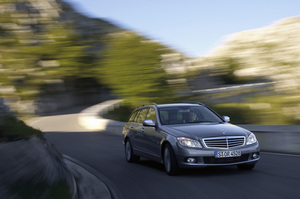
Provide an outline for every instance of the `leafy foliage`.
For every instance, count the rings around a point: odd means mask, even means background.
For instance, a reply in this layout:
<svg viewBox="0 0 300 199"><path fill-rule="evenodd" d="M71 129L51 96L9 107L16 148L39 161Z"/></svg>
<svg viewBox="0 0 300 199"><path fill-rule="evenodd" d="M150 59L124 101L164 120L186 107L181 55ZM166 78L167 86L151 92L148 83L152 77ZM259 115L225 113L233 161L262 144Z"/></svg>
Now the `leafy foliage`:
<svg viewBox="0 0 300 199"><path fill-rule="evenodd" d="M94 66L95 58L84 50L89 46L85 46L80 35L75 34L75 28L59 21L55 18L43 19L31 17L30 11L22 8L23 4L20 2L19 9L15 9L11 1L1 1L0 6L9 11L0 12L0 33L1 37L0 44L0 65L2 70L0 72L0 85L8 86L12 86L17 90L13 94L15 98L20 98L23 100L35 100L38 96L45 84L58 80L61 81L67 77L82 78L93 76L91 69ZM0 96L10 97L1 93ZM29 25L32 21L37 21Z"/></svg>
<svg viewBox="0 0 300 199"><path fill-rule="evenodd" d="M160 103L168 101L173 96L169 86L166 81L166 74L161 65L161 54L168 52L163 46L150 40L146 40L142 37L129 32L125 32L120 34L114 35L110 38L110 44L107 51L102 56L100 76L104 83L108 84L111 89L122 98L126 99L130 104L139 105L146 102L158 102Z"/></svg>
<svg viewBox="0 0 300 199"><path fill-rule="evenodd" d="M4 124L0 125L0 139L9 140L24 139L29 138L32 136L42 137L42 134L40 130L34 129L33 128L26 125L23 121L19 120L12 116L7 116L5 117L4 118L3 123Z"/></svg>

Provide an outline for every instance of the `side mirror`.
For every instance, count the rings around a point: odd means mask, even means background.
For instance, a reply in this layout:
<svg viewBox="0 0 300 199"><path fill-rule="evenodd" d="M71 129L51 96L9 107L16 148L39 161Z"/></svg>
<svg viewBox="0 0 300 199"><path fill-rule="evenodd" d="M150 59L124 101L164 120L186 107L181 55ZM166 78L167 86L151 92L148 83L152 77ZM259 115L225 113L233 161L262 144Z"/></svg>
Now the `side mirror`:
<svg viewBox="0 0 300 199"><path fill-rule="evenodd" d="M150 119L146 119L145 121L144 119L143 126L153 127L156 127L156 124L154 120Z"/></svg>
<svg viewBox="0 0 300 199"><path fill-rule="evenodd" d="M227 123L231 122L230 121L230 117L228 116L222 116L223 120Z"/></svg>

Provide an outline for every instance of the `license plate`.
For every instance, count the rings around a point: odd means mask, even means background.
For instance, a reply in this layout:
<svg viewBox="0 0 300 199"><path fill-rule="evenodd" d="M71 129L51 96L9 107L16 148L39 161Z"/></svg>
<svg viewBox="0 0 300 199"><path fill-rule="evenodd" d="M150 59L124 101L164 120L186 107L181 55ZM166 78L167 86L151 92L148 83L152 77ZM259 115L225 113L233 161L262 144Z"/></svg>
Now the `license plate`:
<svg viewBox="0 0 300 199"><path fill-rule="evenodd" d="M217 151L219 152L215 152L215 158L220 158L233 157L237 157L241 156L241 151Z"/></svg>

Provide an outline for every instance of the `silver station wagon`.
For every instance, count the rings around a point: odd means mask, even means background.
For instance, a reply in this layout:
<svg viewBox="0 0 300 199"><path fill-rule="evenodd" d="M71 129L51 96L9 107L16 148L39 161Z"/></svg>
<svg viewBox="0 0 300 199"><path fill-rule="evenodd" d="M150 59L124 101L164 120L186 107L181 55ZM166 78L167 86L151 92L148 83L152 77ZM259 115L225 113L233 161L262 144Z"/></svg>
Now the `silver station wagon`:
<svg viewBox="0 0 300 199"><path fill-rule="evenodd" d="M236 165L239 169L248 170L253 169L260 158L260 151L258 142L255 136L252 132L229 123L229 117L225 116L221 117L210 108L201 103L197 104L187 104L165 104L161 105L153 104L136 108L131 115L128 122L124 125L122 134L124 135L125 157L128 162L136 162L142 157L163 163L167 174L170 175L176 175L180 168L191 168L211 166L229 166Z"/></svg>

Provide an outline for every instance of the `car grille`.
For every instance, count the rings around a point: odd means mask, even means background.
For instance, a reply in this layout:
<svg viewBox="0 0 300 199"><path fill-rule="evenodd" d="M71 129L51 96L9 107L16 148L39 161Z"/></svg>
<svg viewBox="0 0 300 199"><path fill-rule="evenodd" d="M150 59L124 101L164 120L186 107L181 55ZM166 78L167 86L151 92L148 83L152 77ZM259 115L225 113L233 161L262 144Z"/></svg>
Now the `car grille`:
<svg viewBox="0 0 300 199"><path fill-rule="evenodd" d="M211 157L203 157L203 160L205 164L218 164L233 163L247 161L249 157L249 154L243 154L242 156L238 157L219 158Z"/></svg>
<svg viewBox="0 0 300 199"><path fill-rule="evenodd" d="M203 142L206 148L220 148L227 149L236 147L241 146L243 146L245 143L245 137L243 136L232 136L230 137L221 137L209 138L205 138L204 137Z"/></svg>

